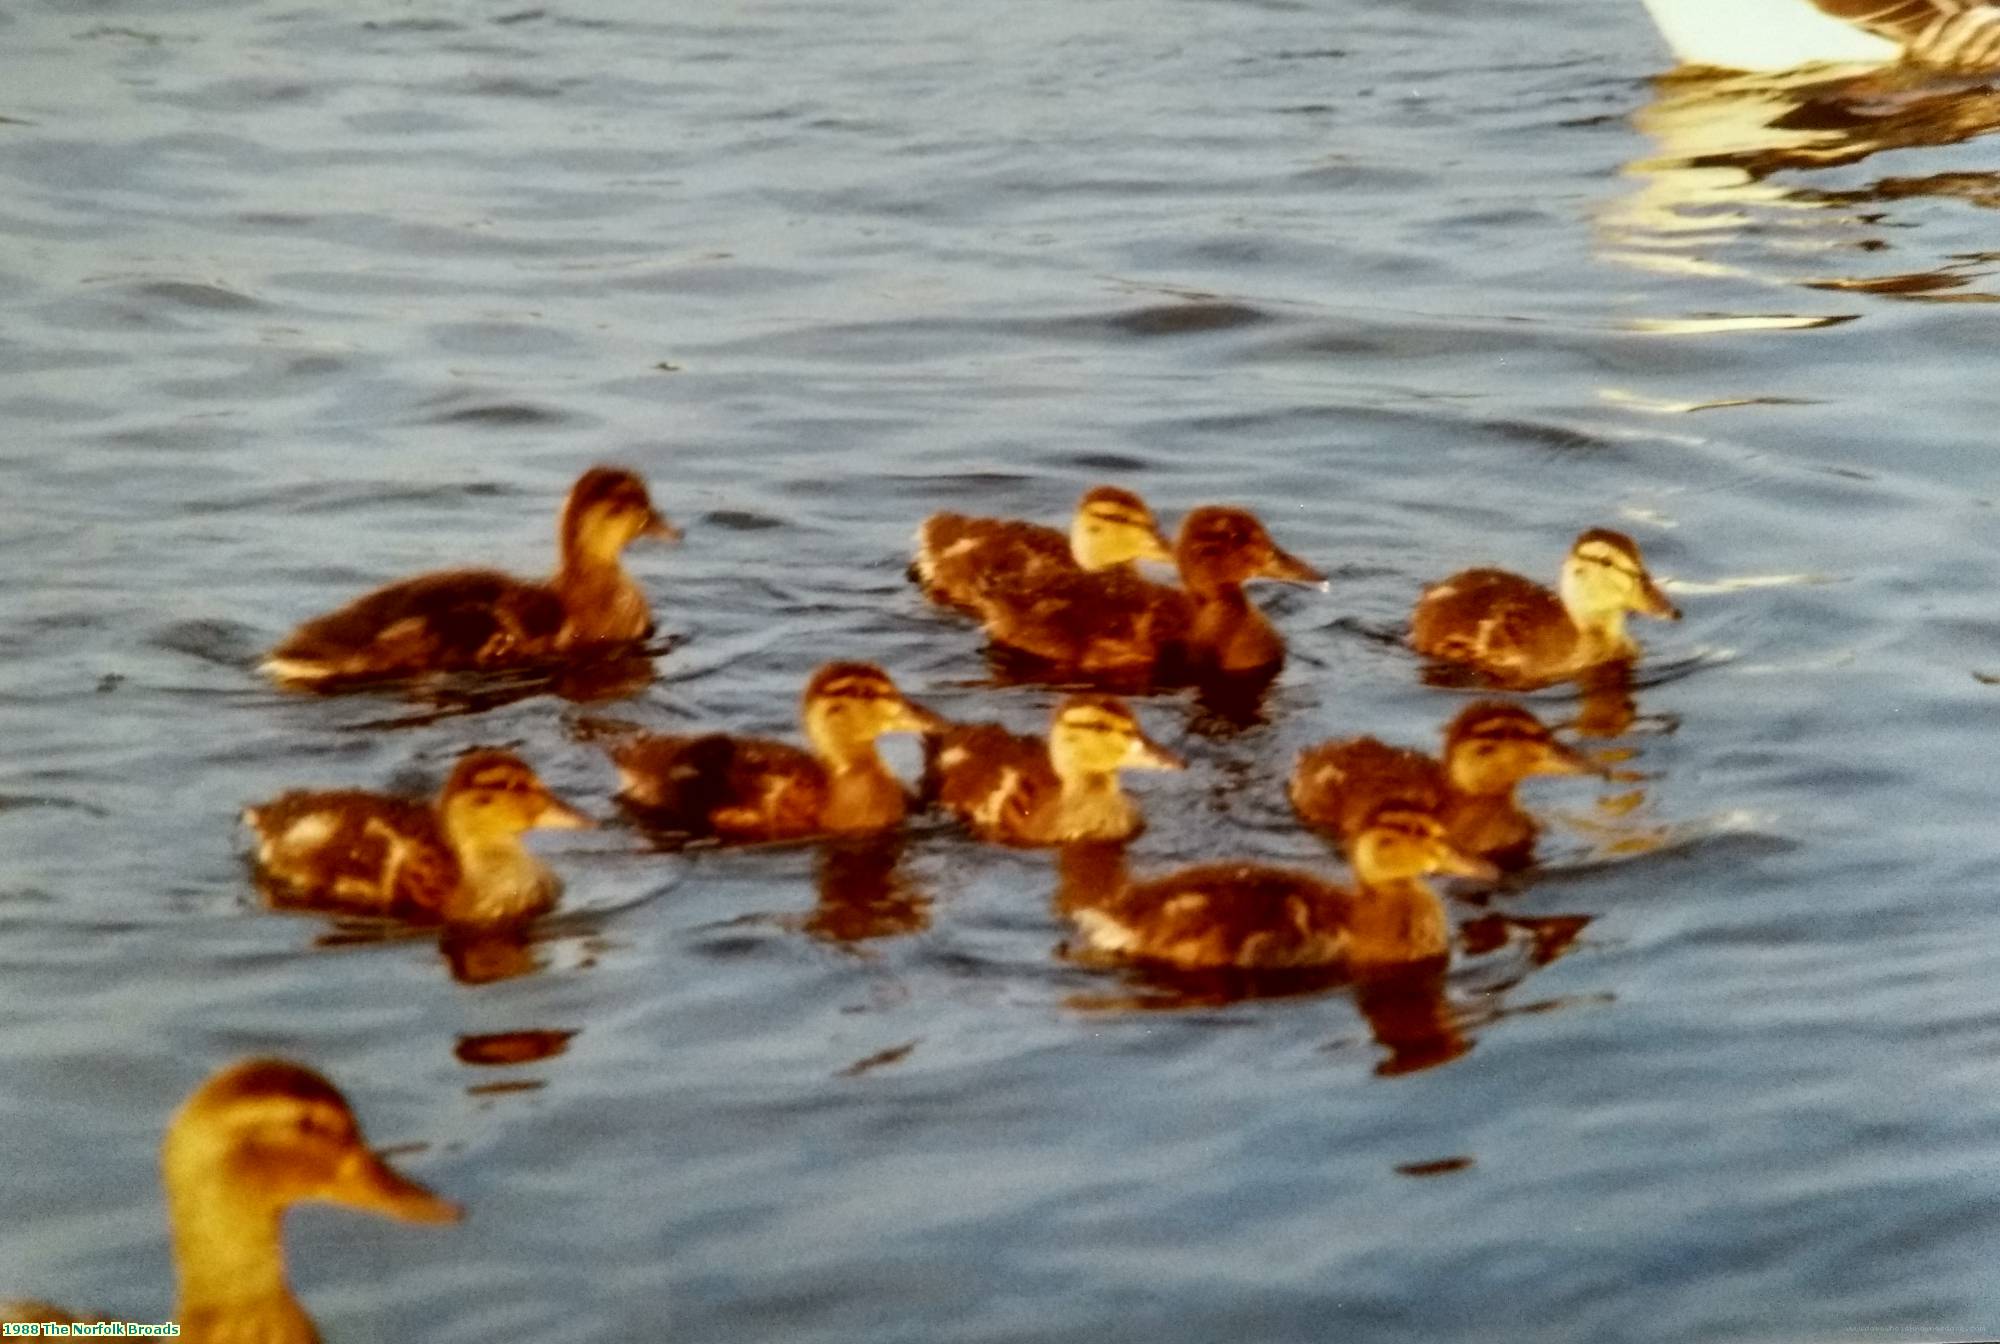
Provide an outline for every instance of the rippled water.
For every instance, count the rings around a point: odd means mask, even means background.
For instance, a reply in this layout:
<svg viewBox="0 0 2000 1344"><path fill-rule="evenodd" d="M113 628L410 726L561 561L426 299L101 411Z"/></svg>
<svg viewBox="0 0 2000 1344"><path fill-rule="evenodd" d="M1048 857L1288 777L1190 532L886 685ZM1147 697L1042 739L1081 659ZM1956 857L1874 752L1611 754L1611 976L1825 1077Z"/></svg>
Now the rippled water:
<svg viewBox="0 0 2000 1344"><path fill-rule="evenodd" d="M1994 92L1936 80L1672 81L1639 5L1130 0L964 7L868 0L716 5L96 0L0 11L0 454L7 484L0 557L0 1289L158 1320L172 1294L152 1154L170 1108L217 1063L254 1050L297 1055L336 1077L380 1141L473 1214L449 1230L310 1211L292 1218L295 1281L330 1339L552 1340L1885 1339L2000 1334L2000 1127L1992 821L1993 499ZM1427 742L1461 700L1422 686L1393 634L1421 581L1479 562L1547 575L1584 525L1631 530L1689 613L1650 640L1626 785L1543 784L1550 867L1488 906L1447 986L1407 1003L1360 1002L1350 992L1160 1009L1147 987L1062 961L1050 860L920 831L893 870L792 848L664 856L617 828L543 845L571 888L527 975L464 986L425 940L354 940L257 906L231 820L243 803L301 784L426 786L466 743L517 743L562 792L602 811L611 783L589 717L789 732L798 685L824 656L873 657L939 711L1038 724L1048 692L993 688L972 631L925 608L901 575L914 522L939 506L1059 519L1085 484L1130 484L1169 516L1213 499L1250 504L1335 590L1266 595L1295 652L1260 725L1234 732L1163 696L1141 712L1196 768L1141 781L1152 822L1135 865L1250 853L1334 865L1289 825L1279 781L1298 745L1337 731ZM642 694L586 707L543 696L445 717L393 697L296 698L265 689L246 663L294 622L384 578L453 561L540 569L561 491L595 460L640 467L688 541L633 558L678 646Z"/></svg>

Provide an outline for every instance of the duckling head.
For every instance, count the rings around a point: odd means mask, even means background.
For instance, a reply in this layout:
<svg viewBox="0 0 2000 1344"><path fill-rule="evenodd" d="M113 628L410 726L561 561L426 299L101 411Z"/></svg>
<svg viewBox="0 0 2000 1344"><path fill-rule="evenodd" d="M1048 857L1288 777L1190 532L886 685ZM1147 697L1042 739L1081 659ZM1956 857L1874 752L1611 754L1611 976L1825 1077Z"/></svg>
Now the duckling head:
<svg viewBox="0 0 2000 1344"><path fill-rule="evenodd" d="M1070 539L1073 558L1086 570L1102 570L1134 560L1152 559L1172 563L1174 556L1149 508L1136 494L1116 487L1100 486L1089 490L1080 500L1072 524Z"/></svg>
<svg viewBox="0 0 2000 1344"><path fill-rule="evenodd" d="M1430 874L1450 874L1491 881L1498 876L1498 868L1485 860L1461 852L1449 843L1446 829L1438 819L1426 811L1393 801L1376 810L1355 840L1351 851L1354 870L1364 888L1419 879Z"/></svg>
<svg viewBox="0 0 2000 1344"><path fill-rule="evenodd" d="M1481 701L1467 707L1450 723L1445 734L1445 758L1453 786L1465 793L1477 795L1507 795L1520 780L1537 775L1566 775L1598 773L1598 768L1572 747L1558 741L1531 712L1504 701Z"/></svg>
<svg viewBox="0 0 2000 1344"><path fill-rule="evenodd" d="M1185 770L1185 760L1149 737L1127 706L1116 697L1100 695L1078 695L1067 698L1056 710L1049 733L1050 760L1058 776L1066 780L1110 775L1122 769Z"/></svg>
<svg viewBox="0 0 2000 1344"><path fill-rule="evenodd" d="M1632 612L1663 619L1678 620L1681 614L1655 583L1648 572L1636 543L1628 535L1608 529L1593 529L1580 534L1566 559L1561 573L1560 594L1563 604L1579 627L1622 635L1624 614Z"/></svg>
<svg viewBox="0 0 2000 1344"><path fill-rule="evenodd" d="M1324 586L1327 580L1321 572L1277 546L1259 520L1247 510L1207 505L1191 512L1184 518L1176 544L1176 558L1184 583L1193 590L1237 585L1257 577Z"/></svg>
<svg viewBox="0 0 2000 1344"><path fill-rule="evenodd" d="M410 1222L451 1223L461 1216L458 1207L396 1172L370 1150L349 1104L328 1080L308 1068L280 1059L247 1059L213 1074L181 1107L169 1125L161 1150L163 1177L178 1225L190 1218L212 1227L248 1207L276 1214L292 1204L313 1201L343 1205Z"/></svg>
<svg viewBox="0 0 2000 1344"><path fill-rule="evenodd" d="M949 726L941 717L907 699L879 667L861 662L834 662L820 667L808 682L802 697L801 715L806 736L822 759L840 766L872 755L877 737L896 731L932 735Z"/></svg>
<svg viewBox="0 0 2000 1344"><path fill-rule="evenodd" d="M448 831L460 842L512 838L532 829L577 829L595 826L591 819L554 796L529 766L511 753L495 749L477 749L462 756L442 791L440 807Z"/></svg>
<svg viewBox="0 0 2000 1344"><path fill-rule="evenodd" d="M579 558L602 562L615 560L625 547L642 536L676 542L681 535L653 506L644 481L634 471L599 465L585 472L572 488L562 516L561 545L564 559Z"/></svg>

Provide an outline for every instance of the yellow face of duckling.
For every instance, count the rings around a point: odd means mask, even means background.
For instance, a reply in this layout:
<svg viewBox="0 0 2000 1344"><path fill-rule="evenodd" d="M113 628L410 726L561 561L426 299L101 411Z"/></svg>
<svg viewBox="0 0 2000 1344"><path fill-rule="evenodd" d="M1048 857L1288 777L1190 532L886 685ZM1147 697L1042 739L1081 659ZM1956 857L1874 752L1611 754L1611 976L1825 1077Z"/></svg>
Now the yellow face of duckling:
<svg viewBox="0 0 2000 1344"><path fill-rule="evenodd" d="M1484 701L1470 706L1458 715L1446 732L1445 760L1454 787L1467 794L1488 795L1508 793L1519 780L1538 775L1569 775L1599 772L1597 767L1571 747L1556 740L1546 727L1528 711L1502 701Z"/></svg>
<svg viewBox="0 0 2000 1344"><path fill-rule="evenodd" d="M881 735L897 732L928 734L942 731L947 725L944 719L906 699L882 670L865 663L833 663L820 668L809 682L802 700L802 717L806 736L822 759L838 764L872 753L875 740Z"/></svg>
<svg viewBox="0 0 2000 1344"><path fill-rule="evenodd" d="M1149 508L1134 493L1113 487L1098 487L1086 493L1079 503L1071 528L1071 550L1076 561L1084 570L1101 570L1132 561L1150 559L1172 563L1173 554Z"/></svg>
<svg viewBox="0 0 2000 1344"><path fill-rule="evenodd" d="M1354 870L1364 888L1417 879L1433 874L1450 874L1491 881L1499 875L1496 867L1485 860L1461 852L1449 843L1444 825L1427 813L1391 805L1377 812L1357 837L1351 850Z"/></svg>
<svg viewBox="0 0 2000 1344"><path fill-rule="evenodd" d="M1113 696L1071 696L1057 709L1049 734L1051 764L1062 779L1108 776L1123 769L1182 770L1186 764L1179 756L1148 737L1129 709Z"/></svg>
<svg viewBox="0 0 2000 1344"><path fill-rule="evenodd" d="M196 1202L176 1212L198 1217L223 1202L280 1209L306 1200L338 1204L412 1222L451 1222L460 1218L459 1208L391 1169L369 1150L354 1115L339 1091L316 1072L282 1060L249 1060L220 1071L192 1095L172 1120L162 1146L162 1164L171 1198Z"/></svg>
<svg viewBox="0 0 2000 1344"><path fill-rule="evenodd" d="M462 838L515 836L532 829L577 829L595 826L591 819L554 796L527 765L509 753L495 750L474 751L461 759L443 790L441 807L448 829Z"/></svg>
<svg viewBox="0 0 2000 1344"><path fill-rule="evenodd" d="M623 469L599 466L587 471L574 485L564 511L562 523L562 553L565 558L586 558L601 561L614 560L630 543L642 537L676 542L681 534L654 509L645 484L637 474Z"/></svg>
<svg viewBox="0 0 2000 1344"><path fill-rule="evenodd" d="M1560 599L1578 625L1587 629L1602 627L1621 631L1624 613L1632 612L1664 619L1680 620L1680 612L1658 587L1648 573L1636 544L1627 535L1606 529L1594 529L1579 536L1563 566L1560 583Z"/></svg>
<svg viewBox="0 0 2000 1344"><path fill-rule="evenodd" d="M1247 510L1210 506L1194 510L1184 519L1176 546L1176 558L1184 581L1190 586L1233 585L1260 578L1325 586L1326 578L1321 572L1277 546L1259 520Z"/></svg>

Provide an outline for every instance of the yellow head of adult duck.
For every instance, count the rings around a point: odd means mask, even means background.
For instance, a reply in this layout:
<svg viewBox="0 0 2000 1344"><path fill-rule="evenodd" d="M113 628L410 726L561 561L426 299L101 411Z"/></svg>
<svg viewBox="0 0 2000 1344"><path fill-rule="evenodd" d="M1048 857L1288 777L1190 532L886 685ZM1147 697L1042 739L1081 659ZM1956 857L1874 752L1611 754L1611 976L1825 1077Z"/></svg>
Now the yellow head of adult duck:
<svg viewBox="0 0 2000 1344"><path fill-rule="evenodd" d="M1507 571L1484 569L1466 570L1424 590L1413 613L1411 643L1419 653L1438 660L1469 665L1503 681L1526 684L1560 680L1600 664L1634 659L1640 650L1625 628L1628 612L1677 621L1681 614L1650 577L1636 542L1623 533L1594 528L1579 535L1564 562L1557 592Z"/></svg>
<svg viewBox="0 0 2000 1344"><path fill-rule="evenodd" d="M1357 835L1351 853L1356 885L1348 890L1306 872L1245 862L1206 864L1112 890L1102 901L1071 901L1071 913L1088 945L1099 953L1188 970L1279 970L1342 964L1355 970L1433 960L1449 954L1450 924L1442 903L1424 878L1441 872L1488 880L1497 875L1493 866L1450 845L1443 823L1426 811L1395 804L1382 808Z"/></svg>
<svg viewBox="0 0 2000 1344"><path fill-rule="evenodd" d="M1284 640L1243 593L1243 584L1259 577L1314 585L1326 582L1320 571L1279 547L1256 516L1237 507L1203 506L1185 516L1174 547L1181 588L1167 588L1121 573L1053 575L1041 583L997 581L980 592L978 605L989 639L1059 668L1085 674L1179 676L1242 675L1274 668L1284 660Z"/></svg>
<svg viewBox="0 0 2000 1344"><path fill-rule="evenodd" d="M1129 570L1136 560L1172 561L1172 554L1150 509L1138 495L1118 487L1097 485L1080 498L1067 537L1056 529L1019 520L975 517L949 512L932 515L918 530L912 569L928 596L941 604L976 611L979 591L998 579L1033 585L1059 573Z"/></svg>
<svg viewBox="0 0 2000 1344"><path fill-rule="evenodd" d="M1538 826L1516 800L1516 785L1531 776L1595 773L1597 768L1574 749L1559 742L1531 712L1503 701L1481 701L1467 707L1445 729L1443 762L1419 751L1389 746L1372 737L1320 743L1301 752L1288 785L1295 812L1308 824L1330 831L1345 847L1377 811L1395 801L1413 804L1443 820L1453 847L1511 870L1531 863Z"/></svg>
<svg viewBox="0 0 2000 1344"><path fill-rule="evenodd" d="M206 1344L317 1344L320 1336L287 1281L281 1235L282 1215L293 1205L310 1202L337 1204L408 1222L445 1223L459 1219L459 1208L392 1169L370 1151L350 1106L320 1073L280 1059L249 1059L222 1069L192 1094L170 1121L160 1152L178 1288L174 1314L183 1338ZM0 1302L0 1314L9 1319L83 1320L45 1307Z"/></svg>
<svg viewBox="0 0 2000 1344"><path fill-rule="evenodd" d="M941 807L965 820L983 838L1012 844L1037 845L1087 840L1122 840L1136 833L1143 824L1139 811L1119 785L1121 770L1181 770L1185 761L1147 735L1129 707L1113 696L1075 695L1064 700L1054 712L1046 741L1014 734L995 724L955 725L933 739L928 784Z"/></svg>
<svg viewBox="0 0 2000 1344"><path fill-rule="evenodd" d="M303 625L270 653L261 669L283 686L325 689L356 681L549 661L586 648L627 643L647 637L653 628L648 599L622 566L622 551L641 536L673 541L679 535L654 508L642 479L626 469L598 466L584 473L574 485L559 519L559 565L550 580L534 582L491 570L453 570L419 576L390 584Z"/></svg>
<svg viewBox="0 0 2000 1344"><path fill-rule="evenodd" d="M521 842L530 829L589 827L591 820L554 796L526 764L508 751L481 748L461 757L434 804L356 790L289 793L245 811L244 818L258 836L257 863L266 888L280 903L467 925L514 924L531 919L552 907L561 889L558 879Z"/></svg>
<svg viewBox="0 0 2000 1344"><path fill-rule="evenodd" d="M621 783L620 801L649 826L690 836L712 836L728 840L770 840L888 828L903 821L909 801L905 788L881 759L876 740L890 732L937 733L947 722L905 697L881 668L862 662L835 662L818 668L803 691L800 713L810 752L779 741L719 734L689 735L643 734L618 744L612 752Z"/></svg>

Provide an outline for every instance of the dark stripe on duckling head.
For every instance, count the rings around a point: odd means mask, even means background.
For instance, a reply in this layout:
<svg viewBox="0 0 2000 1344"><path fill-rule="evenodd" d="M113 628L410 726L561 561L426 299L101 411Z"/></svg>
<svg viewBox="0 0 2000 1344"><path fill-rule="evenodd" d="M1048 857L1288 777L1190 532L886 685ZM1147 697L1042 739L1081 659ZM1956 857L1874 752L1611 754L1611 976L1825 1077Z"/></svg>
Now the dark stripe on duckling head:
<svg viewBox="0 0 2000 1344"><path fill-rule="evenodd" d="M1065 700L1055 714L1056 721L1064 730L1111 733L1129 736L1138 734L1140 729L1136 718L1125 704L1116 697L1097 695L1074 695Z"/></svg>
<svg viewBox="0 0 2000 1344"><path fill-rule="evenodd" d="M592 516L603 517L651 516L653 508L648 490L642 478L630 470L607 466L596 466L585 472L573 486L563 512L562 529L565 545L574 545L586 518Z"/></svg>
<svg viewBox="0 0 2000 1344"><path fill-rule="evenodd" d="M1101 486L1088 491L1079 501L1078 512L1099 520L1139 527L1151 527L1156 524L1151 510L1137 495L1117 487Z"/></svg>
<svg viewBox="0 0 2000 1344"><path fill-rule="evenodd" d="M212 1076L198 1091L195 1098L205 1104L224 1105L252 1098L276 1098L308 1105L324 1105L347 1111L347 1103L339 1091L319 1073L283 1059L259 1058L242 1061Z"/></svg>
<svg viewBox="0 0 2000 1344"><path fill-rule="evenodd" d="M1394 831L1414 838L1439 839L1445 834L1444 828L1435 816L1419 801L1399 798L1385 801L1370 811L1362 829L1381 829Z"/></svg>
<svg viewBox="0 0 2000 1344"><path fill-rule="evenodd" d="M1515 705L1496 701L1484 701L1469 706L1454 719L1446 731L1446 743L1453 745L1472 740L1544 743L1552 740L1552 734L1533 714Z"/></svg>
<svg viewBox="0 0 2000 1344"><path fill-rule="evenodd" d="M475 749L460 758L445 787L445 794L450 795L473 790L487 790L526 793L539 793L544 791L541 783L531 768L511 753L497 749Z"/></svg>
<svg viewBox="0 0 2000 1344"><path fill-rule="evenodd" d="M808 701L836 698L859 700L903 699L901 694L883 671L871 664L856 662L840 662L826 665L817 670L807 684L804 695Z"/></svg>
<svg viewBox="0 0 2000 1344"><path fill-rule="evenodd" d="M1184 552L1192 550L1208 554L1233 554L1271 545L1266 529L1254 515L1245 510L1219 506L1204 506L1191 511L1183 521L1177 546Z"/></svg>
<svg viewBox="0 0 2000 1344"><path fill-rule="evenodd" d="M1588 550L1605 549L1615 553L1625 561L1628 568L1644 570L1644 562L1636 543L1627 535L1613 530L1599 528L1586 531L1579 536L1573 546L1572 553L1582 556ZM1600 555L1585 556L1599 563L1617 563L1612 558Z"/></svg>

